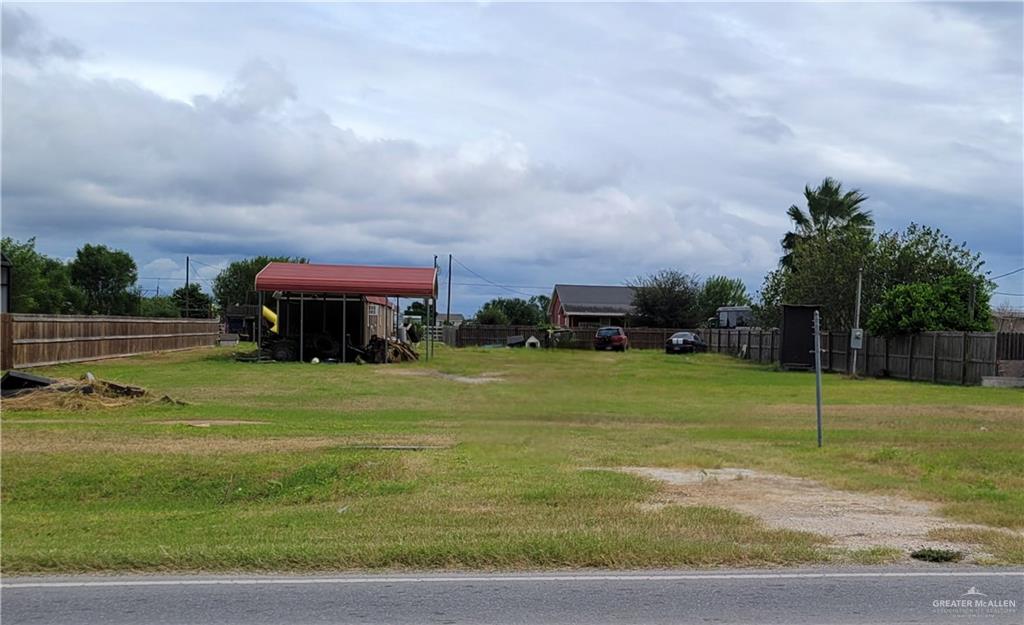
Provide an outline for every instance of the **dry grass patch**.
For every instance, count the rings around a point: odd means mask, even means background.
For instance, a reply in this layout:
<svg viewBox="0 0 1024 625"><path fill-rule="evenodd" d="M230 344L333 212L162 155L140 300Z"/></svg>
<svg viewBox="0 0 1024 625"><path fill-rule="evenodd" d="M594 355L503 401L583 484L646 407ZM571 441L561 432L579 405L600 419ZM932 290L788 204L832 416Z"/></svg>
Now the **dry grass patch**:
<svg viewBox="0 0 1024 625"><path fill-rule="evenodd" d="M7 433L3 441L3 452L8 453L60 454L72 453L109 454L176 454L199 455L224 454L278 453L319 450L334 448L394 450L444 449L454 445L454 440L448 437L428 435L386 435L367 437L346 436L334 437L293 437L237 438L203 435L188 437L169 436L159 437L136 437L97 435L71 437L64 433L38 432L22 432L14 435Z"/></svg>
<svg viewBox="0 0 1024 625"><path fill-rule="evenodd" d="M826 403L824 410L827 415L836 417L874 419L885 418L960 418L1005 423L1015 421L1019 424L1024 417L1024 406L994 405L960 405L836 404ZM815 408L814 404L768 404L743 407L742 412L770 416L788 416L814 414Z"/></svg>

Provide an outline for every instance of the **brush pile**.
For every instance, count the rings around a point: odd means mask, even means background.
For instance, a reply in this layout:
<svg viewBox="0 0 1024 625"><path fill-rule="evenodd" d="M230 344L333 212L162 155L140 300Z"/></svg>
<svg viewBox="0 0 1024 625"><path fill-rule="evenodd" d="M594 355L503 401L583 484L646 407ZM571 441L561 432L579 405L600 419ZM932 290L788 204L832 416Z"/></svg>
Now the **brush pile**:
<svg viewBox="0 0 1024 625"><path fill-rule="evenodd" d="M95 378L91 373L87 373L79 380L64 378L53 379L34 376L26 383L25 375L11 372L4 376L2 407L6 410L56 410L71 411L95 408L114 408L131 404L141 400L179 404L183 403L166 396L158 398L152 397L145 388ZM11 373L22 378L12 379Z"/></svg>
<svg viewBox="0 0 1024 625"><path fill-rule="evenodd" d="M373 336L363 349L366 361L376 364L417 361L419 358L418 353L407 344L397 340Z"/></svg>

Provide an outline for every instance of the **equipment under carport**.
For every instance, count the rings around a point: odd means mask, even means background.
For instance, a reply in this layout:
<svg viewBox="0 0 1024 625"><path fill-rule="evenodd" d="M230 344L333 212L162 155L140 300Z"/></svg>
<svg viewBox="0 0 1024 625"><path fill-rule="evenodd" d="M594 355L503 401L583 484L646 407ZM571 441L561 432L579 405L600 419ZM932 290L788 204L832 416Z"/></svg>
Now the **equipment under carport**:
<svg viewBox="0 0 1024 625"><path fill-rule="evenodd" d="M410 350L373 340L398 330L393 326L393 308L388 298L421 298L429 311L437 295L437 267L393 267L271 262L256 275L255 286L262 316L267 322L257 325L257 342L260 347L259 359L312 361L315 357L319 362L359 362L390 361L392 355L406 359L415 353ZM433 343L428 334L425 354L430 357Z"/></svg>

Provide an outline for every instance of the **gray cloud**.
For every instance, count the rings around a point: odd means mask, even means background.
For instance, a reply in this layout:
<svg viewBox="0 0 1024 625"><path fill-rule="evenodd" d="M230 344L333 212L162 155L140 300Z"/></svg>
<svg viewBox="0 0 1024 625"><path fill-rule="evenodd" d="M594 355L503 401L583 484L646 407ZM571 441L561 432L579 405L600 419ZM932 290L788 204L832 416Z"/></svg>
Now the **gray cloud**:
<svg viewBox="0 0 1024 625"><path fill-rule="evenodd" d="M417 262L452 251L479 271L512 284L621 280L659 267L739 275L753 288L776 260L786 206L799 200L803 186L830 174L866 191L882 227L901 227L912 220L936 225L986 254L994 268L1021 260L1021 126L1020 11L976 12L946 5L618 6L497 5L488 7L327 5L284 11L271 7L168 5L109 8L93 5L4 9L4 52L27 62L4 71L3 224L5 235L38 236L45 250L66 256L87 239L129 247L156 271L184 254L201 255L212 265L234 256L259 253L301 254L325 261ZM73 32L89 54L82 62L43 68L41 59L53 52L51 32ZM486 291L469 289L459 293L469 313ZM861 36L845 36L853 23Z"/></svg>
<svg viewBox="0 0 1024 625"><path fill-rule="evenodd" d="M2 10L2 50L5 57L23 59L36 64L40 63L49 58L56 58L66 60L78 60L82 55L82 50L75 44L66 38L49 36L36 19L22 8L4 6Z"/></svg>

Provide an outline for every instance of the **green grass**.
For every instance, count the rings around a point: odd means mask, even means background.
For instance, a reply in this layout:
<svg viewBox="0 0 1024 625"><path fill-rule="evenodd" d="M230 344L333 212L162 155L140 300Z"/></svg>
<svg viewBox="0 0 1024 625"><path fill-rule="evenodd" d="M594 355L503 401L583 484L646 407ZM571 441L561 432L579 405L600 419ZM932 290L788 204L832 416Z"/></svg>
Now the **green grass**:
<svg viewBox="0 0 1024 625"><path fill-rule="evenodd" d="M674 356L638 351L624 353L466 349L440 351L432 362L387 367L236 363L221 349L54 367L39 373L75 378L86 371L190 402L187 406L152 404L73 412L3 411L3 566L9 573L108 570L329 570L365 568L479 568L725 566L891 561L892 550L871 549L840 556L816 535L770 529L751 518L719 508L670 506L654 510L638 505L654 497L658 485L632 476L581 468L626 466L707 467L739 466L819 479L837 488L893 494L935 502L950 519L996 527L1024 528L1024 393L1011 389L970 388L825 376L825 449L815 447L813 378L714 355ZM969 531L999 563L1024 563L1024 542L997 531ZM151 423L194 419L254 419L265 424L208 427ZM392 451L353 447L376 442L441 444L443 449ZM504 381L471 385L431 374L500 373Z"/></svg>

